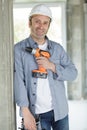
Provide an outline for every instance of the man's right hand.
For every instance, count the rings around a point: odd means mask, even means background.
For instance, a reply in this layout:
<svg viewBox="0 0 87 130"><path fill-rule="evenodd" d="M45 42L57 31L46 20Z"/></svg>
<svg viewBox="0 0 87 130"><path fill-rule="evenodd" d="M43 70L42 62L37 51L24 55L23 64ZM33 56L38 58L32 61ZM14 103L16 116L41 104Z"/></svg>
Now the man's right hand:
<svg viewBox="0 0 87 130"><path fill-rule="evenodd" d="M24 120L24 123L25 129L30 130L36 130L36 122L34 117L29 110L28 107L22 107L22 112Z"/></svg>

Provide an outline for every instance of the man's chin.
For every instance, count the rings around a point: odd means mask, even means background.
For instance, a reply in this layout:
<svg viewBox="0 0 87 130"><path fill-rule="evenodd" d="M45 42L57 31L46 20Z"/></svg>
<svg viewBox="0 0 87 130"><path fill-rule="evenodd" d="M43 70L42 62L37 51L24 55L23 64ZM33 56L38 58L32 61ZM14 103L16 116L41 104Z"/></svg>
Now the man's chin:
<svg viewBox="0 0 87 130"><path fill-rule="evenodd" d="M44 35L38 35L37 37L40 39L44 38L46 36Z"/></svg>

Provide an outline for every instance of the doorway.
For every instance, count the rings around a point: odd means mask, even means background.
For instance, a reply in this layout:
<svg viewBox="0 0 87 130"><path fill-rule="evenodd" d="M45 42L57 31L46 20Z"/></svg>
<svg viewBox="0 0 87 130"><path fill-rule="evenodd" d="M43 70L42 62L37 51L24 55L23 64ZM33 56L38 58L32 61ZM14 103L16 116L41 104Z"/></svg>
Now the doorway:
<svg viewBox="0 0 87 130"><path fill-rule="evenodd" d="M49 39L59 43L66 49L64 50L67 50L66 41L66 4L62 2L63 3L51 3L47 4L50 8L51 9L53 18L52 21L50 28L47 35L49 38ZM15 44L20 41L24 39L29 36L28 20L29 14L31 9L35 4L36 3L32 4L34 3L30 4L14 4L13 8L14 28L14 42ZM21 127L21 117L19 115L19 107L16 107L17 123L17 130L18 130L19 127Z"/></svg>

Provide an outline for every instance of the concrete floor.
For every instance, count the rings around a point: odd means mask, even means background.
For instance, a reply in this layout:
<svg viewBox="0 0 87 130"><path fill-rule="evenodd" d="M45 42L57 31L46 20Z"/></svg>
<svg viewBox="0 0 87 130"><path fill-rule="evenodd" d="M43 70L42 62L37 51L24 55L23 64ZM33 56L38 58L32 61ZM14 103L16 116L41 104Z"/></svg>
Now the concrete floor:
<svg viewBox="0 0 87 130"><path fill-rule="evenodd" d="M68 101L69 103L69 122L70 130L87 130L87 100L82 100L80 101ZM21 120L19 119L21 119L18 115L17 113L17 126L20 127L20 124ZM17 108L17 112L18 114L18 110Z"/></svg>

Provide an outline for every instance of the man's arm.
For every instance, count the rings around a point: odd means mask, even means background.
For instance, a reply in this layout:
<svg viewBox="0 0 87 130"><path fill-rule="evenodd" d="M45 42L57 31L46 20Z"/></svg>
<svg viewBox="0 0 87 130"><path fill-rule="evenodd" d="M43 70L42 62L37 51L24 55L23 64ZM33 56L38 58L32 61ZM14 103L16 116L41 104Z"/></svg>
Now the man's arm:
<svg viewBox="0 0 87 130"><path fill-rule="evenodd" d="M42 66L46 69L48 69L52 71L53 73L53 78L57 80L66 81L71 81L75 79L77 75L77 70L75 66L72 62L70 58L67 54L63 48L62 49L61 53L60 62L59 63L54 60L55 61L52 61L48 59L45 57L40 57L36 58L37 62L39 66Z"/></svg>
<svg viewBox="0 0 87 130"><path fill-rule="evenodd" d="M24 119L24 125L26 129L29 129L36 130L36 125L35 120L28 107L29 105L29 103L27 95L27 91L25 83L23 66L22 61L21 52L21 48L19 46L15 46L14 61L15 63L14 68L15 66L14 75L14 89L15 97L15 101L20 108L21 106L22 114L22 115Z"/></svg>
<svg viewBox="0 0 87 130"><path fill-rule="evenodd" d="M23 106L27 106L28 108L29 104L28 97L27 96L27 92L25 84L24 80L25 81L24 73L22 61L21 49L20 46L16 45L14 51L14 69L15 67L14 76L14 88L15 96L15 100L18 106L22 107Z"/></svg>

